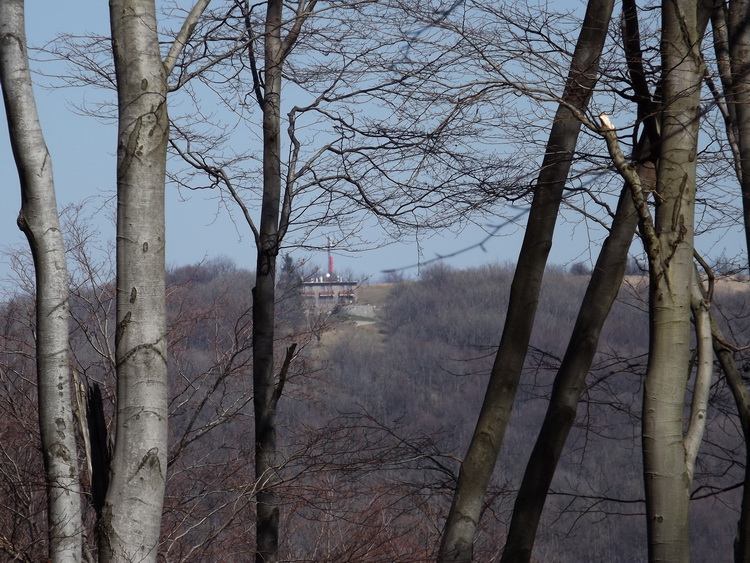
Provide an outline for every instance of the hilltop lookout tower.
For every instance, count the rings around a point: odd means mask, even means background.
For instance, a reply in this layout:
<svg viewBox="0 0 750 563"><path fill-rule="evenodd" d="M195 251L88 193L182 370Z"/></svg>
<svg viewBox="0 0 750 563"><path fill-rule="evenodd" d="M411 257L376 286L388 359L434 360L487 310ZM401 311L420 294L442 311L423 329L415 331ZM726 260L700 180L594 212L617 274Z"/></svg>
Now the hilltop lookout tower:
<svg viewBox="0 0 750 563"><path fill-rule="evenodd" d="M350 305L356 303L356 288L359 282L353 281L347 281L335 274L330 239L328 243L328 272L323 275L316 275L302 283L302 294L308 307L312 309L331 311L338 305Z"/></svg>

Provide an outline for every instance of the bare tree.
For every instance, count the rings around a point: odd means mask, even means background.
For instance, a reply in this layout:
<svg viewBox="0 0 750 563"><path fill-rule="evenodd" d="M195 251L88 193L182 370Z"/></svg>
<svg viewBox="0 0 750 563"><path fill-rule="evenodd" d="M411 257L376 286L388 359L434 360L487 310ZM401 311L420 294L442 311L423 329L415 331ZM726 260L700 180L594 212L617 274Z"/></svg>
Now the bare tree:
<svg viewBox="0 0 750 563"><path fill-rule="evenodd" d="M663 3L661 101L660 120L661 137L657 173L655 212L653 219L646 203L644 187L633 168L627 164L619 150L611 122L602 115L603 131L616 166L630 184L641 222L641 228L650 268L650 339L649 360L644 389L642 432L649 540L649 559L654 560L688 560L690 551L688 507L695 462L703 436L711 372L711 351L704 347L706 337L699 296L694 302L694 210L696 187L696 157L700 116L700 92L704 68L699 46L709 17L708 9L695 2ZM687 431L683 436L685 395L690 371L690 323L695 310L700 360Z"/></svg>
<svg viewBox="0 0 750 563"><path fill-rule="evenodd" d="M585 110L598 78L598 63L606 37L613 4L610 0L591 0L588 4L586 15L571 63L568 79L550 133L544 161L536 183L532 205L511 291L504 329L482 408L471 443L462 464L452 506L446 522L439 555L439 561L470 561L475 533L482 513L483 499L498 456L518 385L534 321L534 315L564 187L572 161L581 125L576 114Z"/></svg>
<svg viewBox="0 0 750 563"><path fill-rule="evenodd" d="M119 100L120 138L118 152L118 328L116 338L116 358L118 373L118 413L112 479L100 528L101 559L154 560L156 555L166 468L166 338L164 303L164 219L163 204L168 126L166 110L166 77L206 2L199 3L186 22L165 62L161 60L153 2L125 2L111 4L113 41ZM48 476L51 557L56 560L80 560L82 556L81 501L68 374L68 278L49 161L36 114L27 60L22 1L3 4L3 89L21 180L24 204L19 222L28 236L35 259L36 282L40 421Z"/></svg>
<svg viewBox="0 0 750 563"><path fill-rule="evenodd" d="M585 381L597 348L600 333L621 285L629 249L636 229L638 217L633 206L629 190L625 188L621 194L610 234L604 243L589 283L563 360L556 376L545 418L530 458L514 506L513 515L501 561L529 561L544 502L568 434L573 424Z"/></svg>
<svg viewBox="0 0 750 563"><path fill-rule="evenodd" d="M126 2L111 3L112 37L118 92L118 149L117 328L115 346L118 378L116 430L109 488L102 516L100 545L103 560L155 560L160 528L163 497L166 480L167 430L167 379L164 262L164 189L168 127L166 108L166 78L158 43L154 2Z"/></svg>
<svg viewBox="0 0 750 563"><path fill-rule="evenodd" d="M280 243L288 226L290 209L288 199L284 200L282 209L281 102L282 74L284 62L295 43L306 18L315 8L316 0L298 3L296 16L286 36L282 38L283 1L269 0L266 13L264 47L265 67L261 105L263 116L263 188L260 225L256 233L256 281L253 290L253 394L255 425L255 476L259 483L256 505L256 533L257 549L256 562L275 562L278 549L279 519L278 493L275 487L277 466L276 413L289 365L293 357L295 346L290 346L277 383L274 365L276 263L280 248Z"/></svg>
<svg viewBox="0 0 750 563"><path fill-rule="evenodd" d="M644 389L642 430L649 539L649 557L653 560L689 560L689 533L688 504L694 464L703 433L707 395L695 394L689 428L683 438L684 399L691 355L690 342L691 295L694 276L693 253L696 158L700 112L700 91L704 66L698 47L709 15L699 2L663 2L662 69L661 143L657 173L657 199L653 224L648 216L642 216L645 243L650 265L650 323L651 337L648 368ZM641 213L645 215L644 205L636 203ZM697 376L706 378L702 369Z"/></svg>
<svg viewBox="0 0 750 563"><path fill-rule="evenodd" d="M22 206L17 223L27 237L34 261L36 300L36 362L38 385L39 422L47 484L49 536L49 556L51 561L80 561L83 555L82 544L83 527L77 453L71 395L68 334L69 312L68 274L62 233L60 229L50 154L47 150L37 112L28 60L23 0L16 0L0 5L0 77L13 150L21 185Z"/></svg>
<svg viewBox="0 0 750 563"><path fill-rule="evenodd" d="M170 559L209 558L232 546L265 562L304 552L311 558L397 558L399 543L418 559L436 555L411 543L404 530L435 544L454 479L435 449L428 456L398 441L399 447L357 459L358 430L334 430L295 419L278 408L295 375L308 376L318 358L303 358L304 338L297 328L279 328L284 313L277 304L287 281L277 277L278 254L291 245L312 248L318 228L356 234L366 217L392 226L396 235L491 213L496 201L534 196L524 244L513 284L510 307L474 441L462 466L439 557L443 560L466 560L498 549L498 533L474 542L483 512L500 519L497 498L510 499L510 487L489 485L522 375L530 360L546 375L559 368L550 408L517 499L504 560L527 559L554 471L596 350L596 342L621 278L636 215L646 242L653 274L652 315L655 341L670 342L673 335L658 335L656 320L679 309L681 349L667 345L654 347L653 361L672 357L669 394L658 384L668 370L649 368L645 444L648 475L671 469L691 481L705 417L707 296L700 296L687 248L695 228L686 218L697 199L688 140L697 130L701 63L688 68L689 85L668 84L669 70L647 76L632 63L639 57L626 49L630 78L622 80L623 65L601 65L611 82L595 93L611 2L591 0L575 53L565 41L557 45L543 30L508 17L504 22L552 47L554 55L571 63L562 97L554 73L524 81L516 70L548 66L547 59L510 44L484 48L485 21L464 35L455 6L436 12L433 5L414 5L410 17L426 26L405 35L393 16L404 13L378 3L229 3L193 20L176 37L174 50L159 53L153 4L112 2L116 81L95 58L85 59L96 78L117 86L122 133L118 142L118 281L115 351L109 351L106 323L86 334L84 316L76 316L75 347L82 342L120 372L114 475L102 521L102 558L156 558L157 548ZM178 165L189 164L191 172L175 169L171 177L187 188L213 187L221 205L240 210L255 243L256 273L241 277L240 288L254 285L252 311L246 294L243 299L224 291L211 306L193 295L193 285L172 288L172 343L166 343L168 321L164 320L163 199L166 147L169 142ZM571 193L601 208L608 233L566 353L528 349L554 226ZM550 131L515 127L518 137L547 138L543 162L534 189L506 189L503 178L519 173L496 153L483 155L475 134L503 120L498 115L511 90L557 109ZM680 498L667 518L674 526L658 526L661 515L654 490L648 490L652 557L683 557L690 485L677 491L675 478L666 494ZM693 3L673 4L664 33L689 35L669 44L681 48L671 56L665 46L664 66L679 73L699 57L695 53L703 29L692 20ZM635 101L632 162L621 156L618 145L629 142L605 121L594 125L587 109L591 95L609 108ZM684 408L685 394L693 392L693 413L687 434L679 430L680 448L651 447L651 436L668 426L654 417L669 410L648 402L664 400L675 415ZM182 95L195 102L216 92L231 113L230 123L217 125L198 103L168 126L165 100ZM599 176L612 164L625 176L629 190L621 193L615 213L616 190L584 186L574 159L600 164ZM689 386L689 320L695 320L699 342L700 384ZM617 500L574 496L569 509L590 514ZM414 490L408 480L430 465L442 478ZM686 121L666 126L672 141L660 144L662 100L667 123L674 107ZM663 528L669 527L683 546L662 554ZM259 136L257 155L227 140ZM90 305L103 311L112 302L107 291L92 295ZM502 16L497 6L468 5L465 16L485 8L495 16ZM352 490L319 493L338 479ZM377 41L369 42L358 25L369 21ZM370 467L382 464L386 478L370 480ZM636 425L640 412L632 404L622 408ZM134 483L142 477L146 496L136 499ZM165 419L175 413L168 451ZM441 354L437 343L411 354ZM589 145L581 145L579 129L588 126ZM681 164L682 185L671 164L688 155ZM331 533L358 539L324 542ZM130 526L136 518L147 525L141 534ZM198 33L189 41L184 33L194 22ZM171 495L162 506L165 473ZM421 513L431 526L428 532L418 526ZM611 157L603 153L602 135L610 145ZM361 439L383 436L384 426ZM318 525L304 527L304 518L317 519ZM654 184L649 162L658 162ZM421 400L419 408L429 412L430 400ZM246 524L257 516L255 535ZM373 115L358 111L372 103Z"/></svg>
<svg viewBox="0 0 750 563"><path fill-rule="evenodd" d="M572 428L587 376L598 347L600 334L620 289L628 260L628 254L638 223L638 216L633 203L630 188L627 184L621 192L608 236L603 244L579 310L578 316L553 386L544 420L533 449L514 505L513 514L503 554L503 561L530 561L537 529L550 485L569 432ZM623 4L622 30L629 73L629 85L635 94L638 118L644 125L640 140L635 144L633 158L637 165L637 174L646 190L655 189L655 149L658 145L658 128L654 111L655 104L648 87L641 48L638 18L635 2L629 1Z"/></svg>
<svg viewBox="0 0 750 563"><path fill-rule="evenodd" d="M436 107L417 117L399 106L397 99L420 87L420 96L427 94L421 79L435 74L443 55L435 53L420 62L384 60L379 50L399 36L396 7L384 12L359 2L321 7L314 1L284 5L274 0L267 2L265 16L256 14L261 6L238 2L228 13L218 12L203 23L206 32L180 62L184 77L212 62L223 71L218 81L209 74L198 77L231 100L230 110L247 120L248 134L257 135L251 125L259 120L262 132L262 157L257 175L242 158L225 156L222 139L204 131L205 123L187 125L179 118L172 147L190 168L173 176L185 187L196 188L196 179L208 177L210 186L238 206L255 242L256 278L253 293L253 393L255 424L255 461L258 561L275 561L279 534L276 416L279 402L296 348L289 346L280 366L274 360L277 290L277 257L285 246L307 245L314 232L328 226L353 239L367 213L397 228L396 237L407 228L423 228L427 216L434 227L462 219L467 209L486 207L503 193L498 179L507 175L508 168L483 166L449 143L469 133L478 120L462 119L467 98L482 100L487 90L480 81L450 86L454 96L446 96L444 83L435 78L429 94ZM306 103L296 102L282 120L282 80L301 91ZM364 103L381 105L389 114L383 120L359 116L354 107ZM216 49L231 32L240 34L221 51ZM252 120L249 102L256 102L262 117ZM308 136L305 129L314 128L323 142ZM295 49L306 51L297 58L292 56ZM247 92L248 82L252 85L252 97Z"/></svg>
<svg viewBox="0 0 750 563"><path fill-rule="evenodd" d="M110 481L101 521L100 546L102 560L156 560L167 466L167 369L166 346L164 192L169 124L167 114L167 78L179 53L207 2L201 0L190 13L165 60L160 52L155 5L152 0L113 0L110 5L113 49L118 97L118 152L117 175L118 197L117 232L117 305L115 347L118 380L116 429Z"/></svg>

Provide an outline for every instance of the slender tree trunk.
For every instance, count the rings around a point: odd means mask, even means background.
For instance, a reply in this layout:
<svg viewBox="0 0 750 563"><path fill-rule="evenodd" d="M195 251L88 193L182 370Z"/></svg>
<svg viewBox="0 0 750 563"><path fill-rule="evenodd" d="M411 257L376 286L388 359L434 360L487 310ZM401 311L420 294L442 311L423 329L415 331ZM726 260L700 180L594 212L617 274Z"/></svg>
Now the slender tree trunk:
<svg viewBox="0 0 750 563"><path fill-rule="evenodd" d="M712 315L711 324L714 350L734 397L746 445L750 442L750 393L735 362L733 354L720 328ZM734 555L737 563L746 563L750 561L750 485L750 457L746 447L746 458L742 505L738 527L738 533L735 543Z"/></svg>
<svg viewBox="0 0 750 563"><path fill-rule="evenodd" d="M555 470L574 420L585 380L598 344L599 334L621 285L629 249L639 218L634 205L631 189L627 182L621 195L609 235L603 245L585 295L561 366L556 376L546 416L530 458L516 501L502 561L526 561L530 559L538 525ZM638 110L638 122L646 125L634 151L634 159L641 164L635 169L645 189L652 191L655 187L654 147L658 146L658 127L656 121L655 108L644 71L637 11L635 0L624 0L622 26L629 74Z"/></svg>
<svg viewBox="0 0 750 563"><path fill-rule="evenodd" d="M750 4L747 0L742 0L729 3L717 3L712 13L712 25L717 64L724 91L724 100L719 100L725 120L727 137L735 162L735 169L742 195L747 254L750 258L750 107L750 30L747 16ZM745 438L746 458L742 505L738 527L738 535L735 541L735 562L750 562L750 395L734 363L732 356L715 324L715 350L734 395Z"/></svg>
<svg viewBox="0 0 750 563"><path fill-rule="evenodd" d="M746 444L750 442L750 394L734 358L733 351L710 310L708 314L713 350L729 385L737 406L738 414ZM748 484L750 480L750 463L748 463L748 453L746 448L746 457L742 504L738 526L738 533L735 539L734 548L734 559L737 563L750 561L750 522L748 506L750 506L750 488ZM700 298L705 300L707 296L704 290ZM712 277L710 271L708 276Z"/></svg>
<svg viewBox="0 0 750 563"><path fill-rule="evenodd" d="M263 189L261 215L257 244L256 283L253 293L253 372L255 431L255 470L259 488L256 501L257 521L256 526L257 562L276 562L278 545L279 508L276 488L277 476L276 412L277 400L274 366L275 282L276 261L279 251L279 216L281 193L281 126L280 122L281 76L283 61L281 34L281 23L283 4L280 0L269 0L267 10L265 36L265 76L263 104Z"/></svg>
<svg viewBox="0 0 750 563"><path fill-rule="evenodd" d="M24 15L24 2L20 0L0 1L0 78L13 151L20 179L22 204L17 223L27 238L33 255L36 281L36 355L40 430L47 485L49 536L49 559L55 562L73 562L82 560L82 525L81 498L70 388L68 327L69 317L69 292L65 250L58 215L50 156L45 143L37 112L28 62Z"/></svg>
<svg viewBox="0 0 750 563"><path fill-rule="evenodd" d="M612 124L602 115L603 130L614 164L630 184L640 217L641 233L649 260L650 275L649 306L650 329L649 360L644 388L642 416L642 440L649 557L650 561L688 561L690 556L689 527L689 497L695 462L705 427L705 412L712 369L707 336L706 304L694 291L693 243L697 145L700 115L700 90L704 74L700 45L711 10L711 5L691 0L667 0L662 5L662 62L660 123L661 127L654 218L646 202L644 187L631 164L625 163ZM691 316L695 317L699 361L689 423L683 435L685 397L690 369L691 347Z"/></svg>
<svg viewBox="0 0 750 563"><path fill-rule="evenodd" d="M633 205L630 188L626 186L621 194L611 231L604 243L585 294L564 358L555 379L546 415L530 458L515 503L510 527L501 561L505 563L530 561L537 529L549 488L569 432L574 422L585 380L597 349L600 332L621 286L629 250L638 222L638 216ZM655 174L652 165L641 170L642 177ZM653 178L648 184L654 185Z"/></svg>
<svg viewBox="0 0 750 563"><path fill-rule="evenodd" d="M156 561L167 466L167 363L166 359L164 194L168 129L165 67L161 61L154 0L110 0L110 9L113 49L117 82L119 119L117 177L117 309L116 352L118 385L116 433L110 481L101 522L100 561Z"/></svg>
<svg viewBox="0 0 750 563"><path fill-rule="evenodd" d="M482 513L484 496L494 468L507 425L526 354L545 268L564 187L571 164L581 125L570 106L582 112L586 108L598 76L598 63L605 39L613 7L613 0L590 0L572 62L563 98L555 117L534 196L524 239L512 284L508 311L502 337L483 404L471 443L460 470L457 487L445 527L438 557L440 561L471 561L475 533Z"/></svg>
<svg viewBox="0 0 750 563"><path fill-rule="evenodd" d="M739 176L743 206L747 256L750 260L750 20L750 0L732 0L729 4L728 22L729 32L728 36L731 71L731 90L729 99L736 122L737 143L739 150L739 167L740 172Z"/></svg>
<svg viewBox="0 0 750 563"><path fill-rule="evenodd" d="M650 339L648 368L644 387L642 436L648 525L649 558L653 561L688 561L690 556L688 505L692 477L687 460L686 444L683 438L683 416L691 353L691 289L693 270L694 207L696 188L696 158L700 111L699 107L703 68L699 52L700 38L697 1L689 0L668 0L662 4L662 82L661 141L653 231L646 233L650 267Z"/></svg>

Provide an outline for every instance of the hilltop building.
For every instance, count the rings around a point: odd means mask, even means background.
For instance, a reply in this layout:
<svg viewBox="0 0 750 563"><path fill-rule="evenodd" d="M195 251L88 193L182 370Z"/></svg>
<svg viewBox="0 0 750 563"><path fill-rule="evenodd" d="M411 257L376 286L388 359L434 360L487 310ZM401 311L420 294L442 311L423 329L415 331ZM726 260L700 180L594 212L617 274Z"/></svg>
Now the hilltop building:
<svg viewBox="0 0 750 563"><path fill-rule="evenodd" d="M331 245L329 239L328 250L328 271L325 275L315 276L301 283L301 291L308 308L326 311L330 311L339 305L350 305L356 303L356 288L360 284L356 281L347 281L334 273L333 258L331 252Z"/></svg>
<svg viewBox="0 0 750 563"><path fill-rule="evenodd" d="M309 307L318 309L331 310L337 305L341 304L345 305L354 304L356 301L356 288L359 282L349 281L345 281L340 277L336 277L326 273L326 276L318 277L302 283L302 294Z"/></svg>

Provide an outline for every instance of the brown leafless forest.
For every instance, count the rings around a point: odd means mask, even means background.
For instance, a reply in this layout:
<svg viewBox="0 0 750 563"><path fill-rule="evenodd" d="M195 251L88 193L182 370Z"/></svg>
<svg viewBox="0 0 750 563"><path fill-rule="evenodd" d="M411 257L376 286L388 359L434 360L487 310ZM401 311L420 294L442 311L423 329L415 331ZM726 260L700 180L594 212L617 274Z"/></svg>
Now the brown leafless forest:
<svg viewBox="0 0 750 563"><path fill-rule="evenodd" d="M372 296L375 318L351 318L342 310L326 316L305 309L293 280L281 290L278 350L282 356L290 341L300 342L299 356L280 407L282 519L281 559L291 561L425 561L434 559L445 514L449 506L463 445L469 440L503 319L495 313L506 299L512 267L497 265L461 271L437 264L423 271L419 280L360 288L360 303ZM225 259L169 271L170 413L169 475L159 553L167 561L247 561L255 551L248 527L254 518L251 500L258 485L252 474L252 434L248 292L254 276ZM645 559L644 503L638 430L647 341L644 277L629 275L603 333L600 350L588 377L574 427L553 484L533 557L539 561L629 561ZM37 423L33 357L33 304L29 295L19 294L2 304L1 432L2 512L0 527L4 557L28 561L44 560L46 549L45 493ZM515 413L488 496L475 550L477 561L493 561L508 525L512 505L564 346L560 336L569 333L588 275L549 270ZM721 377L712 385L707 438L700 455L692 497L692 545L696 560L731 560L743 480L742 437L725 382ZM95 283L77 288L72 314L73 369L80 394L74 409L84 421L88 390L98 386L109 438L100 443L79 433L79 462L83 468L101 447L107 456L113 408L113 365L110 351L112 283ZM748 333L750 298L745 281L719 284L715 298L727 333ZM91 472L84 473L87 519L95 519Z"/></svg>

